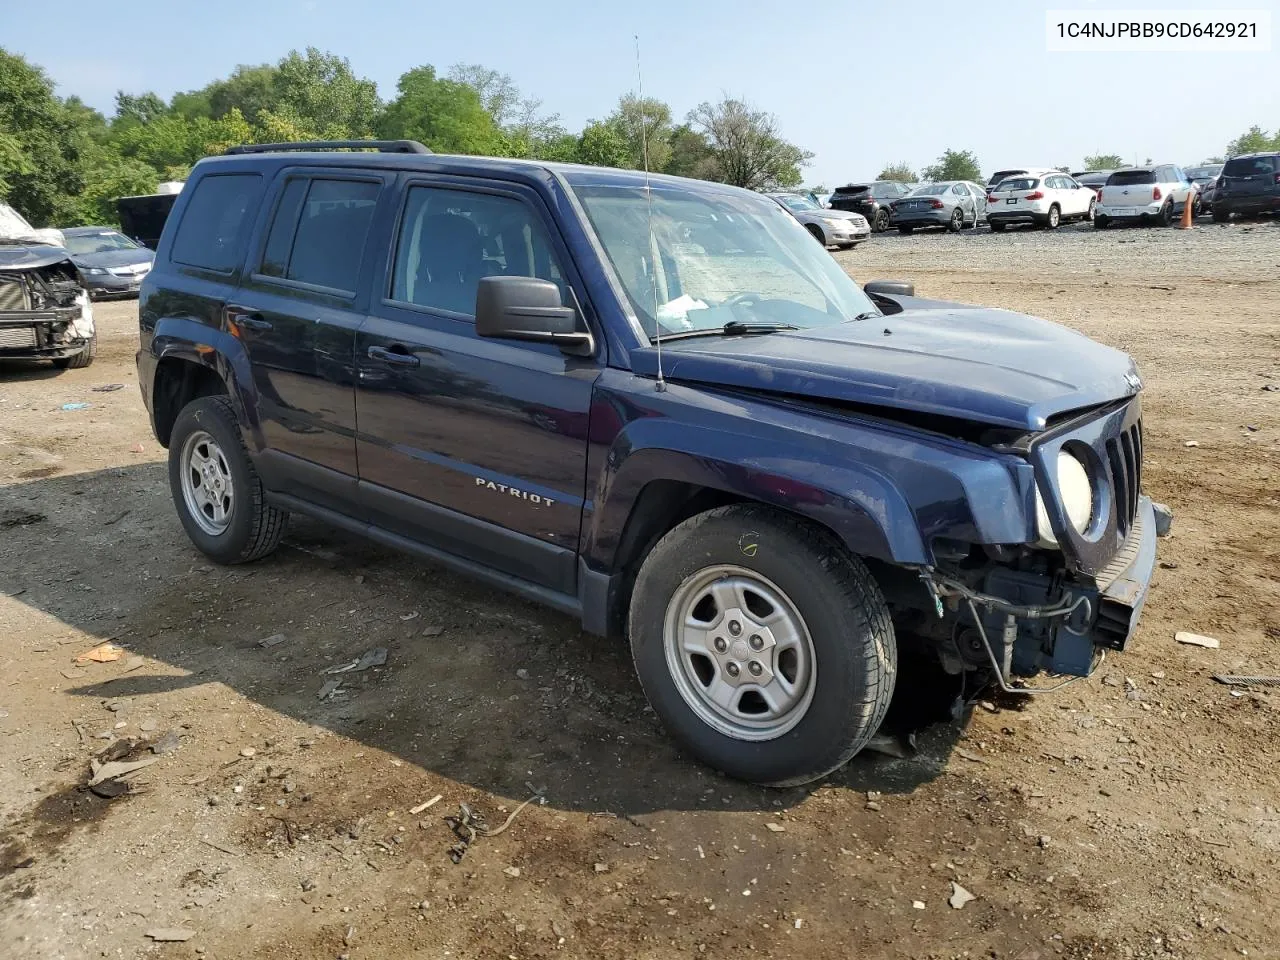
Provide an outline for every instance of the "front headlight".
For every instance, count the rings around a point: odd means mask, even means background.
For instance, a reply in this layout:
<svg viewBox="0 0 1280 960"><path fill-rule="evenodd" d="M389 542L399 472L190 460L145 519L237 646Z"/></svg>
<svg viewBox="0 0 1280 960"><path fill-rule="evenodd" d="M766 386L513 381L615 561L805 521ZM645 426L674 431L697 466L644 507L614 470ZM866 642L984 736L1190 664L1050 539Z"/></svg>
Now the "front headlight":
<svg viewBox="0 0 1280 960"><path fill-rule="evenodd" d="M1060 450L1057 459L1057 484L1068 521L1078 533L1084 533L1089 527L1094 511L1094 493L1092 483L1085 465L1075 456L1066 450ZM1058 543L1050 522L1042 495L1037 488L1036 497L1036 528L1040 546L1057 547Z"/></svg>
<svg viewBox="0 0 1280 960"><path fill-rule="evenodd" d="M827 225L834 228L845 228L849 226L850 222L848 219L842 218L823 218L823 222Z"/></svg>
<svg viewBox="0 0 1280 960"><path fill-rule="evenodd" d="M90 268L85 268L83 272L87 275L104 275L109 272L104 268L88 267Z"/></svg>

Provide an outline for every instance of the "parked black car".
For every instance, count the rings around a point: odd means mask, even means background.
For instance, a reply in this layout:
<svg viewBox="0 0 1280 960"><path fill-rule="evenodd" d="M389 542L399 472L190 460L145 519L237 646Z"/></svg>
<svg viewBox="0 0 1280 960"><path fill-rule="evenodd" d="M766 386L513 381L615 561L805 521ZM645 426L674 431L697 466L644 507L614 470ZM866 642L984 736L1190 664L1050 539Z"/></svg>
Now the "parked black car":
<svg viewBox="0 0 1280 960"><path fill-rule="evenodd" d="M1280 213L1280 152L1253 154L1230 158L1226 161L1218 178L1212 202L1212 214L1215 222L1226 222L1233 215L1256 215L1266 213Z"/></svg>
<svg viewBox="0 0 1280 960"><path fill-rule="evenodd" d="M150 271L154 257L154 251L142 246L114 229L106 227L75 227L62 229L65 240L65 246L78 270L83 284L92 297L136 295L143 279Z"/></svg>
<svg viewBox="0 0 1280 960"><path fill-rule="evenodd" d="M1107 180L1115 170L1109 169L1104 170L1082 171L1070 174L1072 178L1082 185L1093 190L1097 198L1101 200L1101 191Z"/></svg>
<svg viewBox="0 0 1280 960"><path fill-rule="evenodd" d="M866 184L851 184L836 188L829 200L830 208L858 213L867 219L873 232L882 232L889 228L892 202L908 195L911 189L910 185L894 181L877 181Z"/></svg>
<svg viewBox="0 0 1280 960"><path fill-rule="evenodd" d="M1195 216L1211 212L1213 196L1217 179L1223 168L1223 163L1211 163L1191 167L1183 168L1185 175L1197 187L1197 198L1194 209Z"/></svg>
<svg viewBox="0 0 1280 960"><path fill-rule="evenodd" d="M1130 356L1054 323L1004 311L914 298L910 284L857 284L773 199L727 185L606 168L470 156L434 156L417 142L342 142L345 153L312 144L247 146L198 162L167 224L139 303L139 383L157 440L169 450L168 479L178 516L194 545L220 564L253 561L275 550L294 511L442 564L560 610L590 632L627 638L642 687L658 717L691 754L736 777L779 786L811 781L842 765L877 732L899 677L897 630L970 691L1047 671L1085 676L1131 639L1156 562L1154 505L1141 492L1142 381Z"/></svg>

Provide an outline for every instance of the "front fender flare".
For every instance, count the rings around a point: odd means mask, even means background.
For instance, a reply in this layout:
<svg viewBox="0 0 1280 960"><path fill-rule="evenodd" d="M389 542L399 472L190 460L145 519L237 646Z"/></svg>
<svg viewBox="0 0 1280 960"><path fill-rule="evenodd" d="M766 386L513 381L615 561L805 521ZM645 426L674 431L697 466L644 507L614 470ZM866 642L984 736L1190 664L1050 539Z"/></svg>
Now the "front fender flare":
<svg viewBox="0 0 1280 960"><path fill-rule="evenodd" d="M656 419L634 421L618 435L606 457L584 543L585 558L595 569L616 570L615 557L630 514L645 486L654 481L678 481L776 507L807 518L832 530L853 553L901 564L926 564L926 549L908 501L890 478L863 464L822 465L799 449L789 451L785 445L771 447L767 455L742 459L743 440L732 432Z"/></svg>

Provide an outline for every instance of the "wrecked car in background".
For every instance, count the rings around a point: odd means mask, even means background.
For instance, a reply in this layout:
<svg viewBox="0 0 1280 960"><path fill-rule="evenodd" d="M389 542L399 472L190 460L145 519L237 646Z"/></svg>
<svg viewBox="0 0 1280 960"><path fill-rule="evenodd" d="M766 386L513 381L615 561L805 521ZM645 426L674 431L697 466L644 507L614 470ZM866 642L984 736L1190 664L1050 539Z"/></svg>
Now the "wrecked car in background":
<svg viewBox="0 0 1280 960"><path fill-rule="evenodd" d="M96 354L96 334L89 296L67 251L60 245L62 238L58 231L34 229L11 207L0 203L0 360L49 360L60 368L89 366Z"/></svg>

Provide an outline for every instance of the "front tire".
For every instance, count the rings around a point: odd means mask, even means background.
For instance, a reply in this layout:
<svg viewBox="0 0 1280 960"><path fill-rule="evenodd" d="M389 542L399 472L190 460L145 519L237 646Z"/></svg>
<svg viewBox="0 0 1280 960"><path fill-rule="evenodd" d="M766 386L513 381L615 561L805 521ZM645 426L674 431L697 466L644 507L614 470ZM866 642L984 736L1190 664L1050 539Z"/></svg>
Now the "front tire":
<svg viewBox="0 0 1280 960"><path fill-rule="evenodd" d="M1162 207L1158 215L1158 223L1162 226L1167 227L1171 224L1173 217L1173 205L1172 200L1168 200Z"/></svg>
<svg viewBox="0 0 1280 960"><path fill-rule="evenodd" d="M698 514L669 531L646 557L635 583L629 614L629 633L635 667L647 698L674 738L696 758L736 778L772 786L789 786L814 780L842 766L875 734L887 710L897 672L896 642L884 597L868 570L825 530L759 505L738 504Z"/></svg>
<svg viewBox="0 0 1280 960"><path fill-rule="evenodd" d="M1057 229L1060 224L1061 220L1060 208L1056 204L1052 204L1049 210L1046 218L1045 225L1048 229L1053 230Z"/></svg>
<svg viewBox="0 0 1280 960"><path fill-rule="evenodd" d="M1003 232L1006 230L1007 224L1002 222L994 221L989 221L990 229L994 232Z"/></svg>
<svg viewBox="0 0 1280 960"><path fill-rule="evenodd" d="M85 368L91 365L96 357L97 345L97 337L96 330L86 345L78 352L68 357L59 358L52 361L54 367L58 369L76 369Z"/></svg>
<svg viewBox="0 0 1280 960"><path fill-rule="evenodd" d="M890 215L889 210L881 208L876 213L873 223L873 231L879 233L885 232L889 228L890 222Z"/></svg>
<svg viewBox="0 0 1280 960"><path fill-rule="evenodd" d="M1096 229L1105 229L1109 226L1110 218L1105 215L1098 215L1095 213L1093 224Z"/></svg>
<svg viewBox="0 0 1280 960"><path fill-rule="evenodd" d="M896 229L898 229L899 233L903 235L911 235L915 229L910 226L900 226Z"/></svg>
<svg viewBox="0 0 1280 960"><path fill-rule="evenodd" d="M1230 215L1229 211L1221 210L1215 205L1211 210L1212 219L1214 223L1226 223L1230 221Z"/></svg>
<svg viewBox="0 0 1280 960"><path fill-rule="evenodd" d="M952 215L948 225L949 232L957 233L963 231L964 213L961 208L956 208Z"/></svg>
<svg viewBox="0 0 1280 960"><path fill-rule="evenodd" d="M264 488L245 448L231 401L222 395L198 398L182 409L175 422L169 443L169 475L171 491L182 525L195 546L215 562L230 565L257 560L276 550L287 525L289 514L267 503Z"/></svg>
<svg viewBox="0 0 1280 960"><path fill-rule="evenodd" d="M814 224L809 224L805 227L815 239L826 249L827 242L824 234L820 227Z"/></svg>

